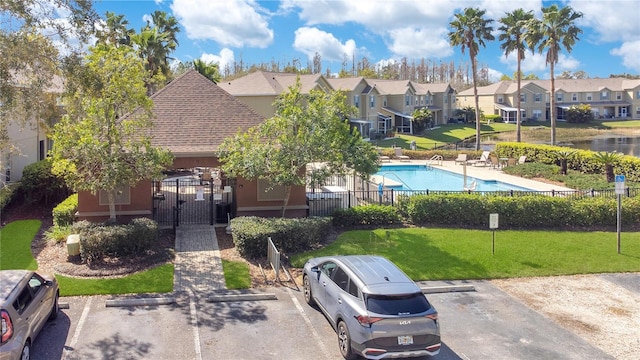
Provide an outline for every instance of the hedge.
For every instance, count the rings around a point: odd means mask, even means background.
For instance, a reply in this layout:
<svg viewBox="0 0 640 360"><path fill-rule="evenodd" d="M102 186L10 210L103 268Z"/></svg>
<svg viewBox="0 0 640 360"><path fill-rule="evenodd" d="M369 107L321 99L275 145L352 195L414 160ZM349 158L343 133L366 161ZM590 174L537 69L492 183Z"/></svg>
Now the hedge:
<svg viewBox="0 0 640 360"><path fill-rule="evenodd" d="M479 194L440 194L405 196L399 197L398 202L402 213L409 222L417 225L456 226L478 228L488 228L489 214L498 212L500 227L529 229L542 228L557 228L565 226L611 226L616 224L617 210L617 201L613 199L602 198L598 197L577 199L532 195L513 197L483 196ZM622 225L632 225L640 222L640 198L623 198L622 203L623 208L622 217Z"/></svg>
<svg viewBox="0 0 640 360"><path fill-rule="evenodd" d="M54 226L67 226L73 224L78 207L78 193L71 195L64 200L55 207L52 211L53 218L53 222Z"/></svg>
<svg viewBox="0 0 640 360"><path fill-rule="evenodd" d="M333 213L332 220L333 225L337 227L346 227L362 225L368 225L381 226L397 224L402 222L400 215L397 209L391 206L375 205L368 205L342 209L338 209Z"/></svg>
<svg viewBox="0 0 640 360"><path fill-rule="evenodd" d="M0 215L7 205L11 203L21 183L10 183L12 184L7 184L0 189Z"/></svg>
<svg viewBox="0 0 640 360"><path fill-rule="evenodd" d="M54 203L61 200L69 194L69 190L65 183L63 178L53 174L51 170L51 161L44 159L28 165L23 170L23 174L21 180L21 189L25 199L29 203L43 203L45 204Z"/></svg>
<svg viewBox="0 0 640 360"><path fill-rule="evenodd" d="M240 255L251 258L267 257L267 238L271 238L278 250L283 253L288 253L307 250L311 244L318 243L324 240L330 229L330 218L264 218L250 216L252 217L239 217L232 219L230 223L233 241Z"/></svg>
<svg viewBox="0 0 640 360"><path fill-rule="evenodd" d="M595 152L590 150L584 150L558 146L535 144L512 142L501 142L496 145L495 153L500 157L505 157L518 158L523 155L527 155L527 161L537 162L547 164L556 164L558 151L570 151L574 154L567 161L567 168L586 173L604 173L604 164L597 161L594 157ZM640 158L633 156L623 155L613 164L614 174L625 174L627 181L640 182Z"/></svg>

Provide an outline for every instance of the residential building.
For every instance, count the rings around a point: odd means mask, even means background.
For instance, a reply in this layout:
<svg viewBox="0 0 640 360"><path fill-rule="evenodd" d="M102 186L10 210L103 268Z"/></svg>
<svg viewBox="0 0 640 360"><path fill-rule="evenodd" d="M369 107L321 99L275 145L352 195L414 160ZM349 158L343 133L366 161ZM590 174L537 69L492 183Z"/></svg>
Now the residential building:
<svg viewBox="0 0 640 360"><path fill-rule="evenodd" d="M588 104L596 119L640 119L640 80L620 78L607 78L603 79L555 79L555 107L558 120L564 120L566 110L573 105ZM499 114L505 122L515 122L517 111L517 81L501 81L490 85L478 88L479 103L481 111L485 114ZM550 80L522 80L521 85L521 104L520 108L522 119L529 120L549 120L550 92ZM459 93L457 101L457 107L474 106L473 89L468 89Z"/></svg>
<svg viewBox="0 0 640 360"><path fill-rule="evenodd" d="M446 124L454 115L456 103L456 91L447 83L423 83L411 82L416 91L415 104L415 109L423 108L425 107L432 112L433 120L433 125Z"/></svg>

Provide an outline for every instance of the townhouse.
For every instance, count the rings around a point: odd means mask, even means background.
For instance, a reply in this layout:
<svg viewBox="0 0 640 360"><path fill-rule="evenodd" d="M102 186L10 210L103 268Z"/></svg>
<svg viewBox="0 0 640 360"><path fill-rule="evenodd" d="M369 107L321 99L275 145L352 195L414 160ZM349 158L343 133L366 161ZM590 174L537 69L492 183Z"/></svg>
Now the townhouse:
<svg viewBox="0 0 640 360"><path fill-rule="evenodd" d="M361 77L343 78L326 78L322 75L301 75L258 71L237 79L218 84L220 87L267 118L273 116L275 110L273 104L278 95L287 90L289 86L293 85L297 76L301 77L302 93L307 93L313 89L325 91L344 91L347 103L358 109L356 115L349 119L351 126L356 127L366 140L387 136L396 133L413 134L412 112L420 108L428 108L434 115L434 124L445 124L453 115L455 107L455 90L448 84L421 84L406 80L392 80L370 79Z"/></svg>
<svg viewBox="0 0 640 360"><path fill-rule="evenodd" d="M611 78L599 79L555 79L555 106L558 120L564 120L566 111L573 105L588 104L596 119L640 119L640 79ZM515 122L517 113L517 81L501 81L490 85L478 88L479 106L484 114L499 114L505 122ZM521 85L521 103L520 108L522 119L527 120L549 120L550 92L550 80L522 80ZM474 106L473 89L467 89L458 94L456 105L460 108Z"/></svg>

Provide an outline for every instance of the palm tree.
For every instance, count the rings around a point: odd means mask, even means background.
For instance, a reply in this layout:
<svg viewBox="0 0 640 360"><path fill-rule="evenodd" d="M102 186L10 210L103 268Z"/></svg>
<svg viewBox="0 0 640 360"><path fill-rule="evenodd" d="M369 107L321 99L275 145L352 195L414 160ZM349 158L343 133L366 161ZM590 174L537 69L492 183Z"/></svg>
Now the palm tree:
<svg viewBox="0 0 640 360"><path fill-rule="evenodd" d="M502 42L501 49L505 51L505 57L515 51L517 55L517 107L517 124L516 141L520 143L521 139L521 86L522 73L521 72L521 63L525 56L526 44L524 38L526 27L533 18L533 11L525 12L521 7L507 14L499 20L503 25L498 28L501 33L498 39Z"/></svg>
<svg viewBox="0 0 640 360"><path fill-rule="evenodd" d="M465 8L463 13L454 14L455 18L450 24L452 30L449 34L449 41L452 46L460 46L462 53L468 48L472 69L475 108L476 128L476 150L480 150L480 119L479 100L477 90L477 65L476 58L479 50L479 46L485 47L485 40L494 40L495 38L491 33L493 29L489 24L494 20L484 18L486 11L478 8Z"/></svg>
<svg viewBox="0 0 640 360"><path fill-rule="evenodd" d="M215 83L219 83L221 80L221 76L219 70L219 63L207 62L200 59L195 59L192 64L195 70Z"/></svg>
<svg viewBox="0 0 640 360"><path fill-rule="evenodd" d="M97 43L102 43L116 46L121 45L129 45L131 36L136 32L132 28L128 28L129 24L128 20L125 19L125 15L116 15L115 13L107 11L106 13L105 28L97 31L96 33Z"/></svg>
<svg viewBox="0 0 640 360"><path fill-rule="evenodd" d="M533 51L536 47L541 55L546 49L546 62L550 67L550 78L551 82L550 93L550 106L549 110L551 125L551 144L556 145L555 90L554 67L558 62L561 45L570 53L582 30L575 25L575 21L582 17L582 13L574 11L570 6L559 8L554 4L542 9L542 20L532 19L527 29L526 40L529 46Z"/></svg>
<svg viewBox="0 0 640 360"><path fill-rule="evenodd" d="M597 152L593 154L593 158L604 166L605 173L607 182L614 182L615 178L614 172L614 168L613 168L622 157L623 155L614 151L612 152Z"/></svg>

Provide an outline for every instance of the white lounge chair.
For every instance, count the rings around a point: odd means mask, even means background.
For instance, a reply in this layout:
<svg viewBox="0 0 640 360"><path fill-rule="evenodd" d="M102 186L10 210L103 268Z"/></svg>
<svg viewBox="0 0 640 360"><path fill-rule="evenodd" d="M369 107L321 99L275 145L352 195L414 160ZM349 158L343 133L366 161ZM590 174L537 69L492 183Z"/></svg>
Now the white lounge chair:
<svg viewBox="0 0 640 360"><path fill-rule="evenodd" d="M463 154L458 154L458 157L454 160L455 162L455 164L463 164L467 162L467 154Z"/></svg>
<svg viewBox="0 0 640 360"><path fill-rule="evenodd" d="M491 165L491 161L489 157L490 155L490 151L483 151L479 159L468 160L468 163L474 166L482 166Z"/></svg>
<svg viewBox="0 0 640 360"><path fill-rule="evenodd" d="M405 155L402 155L402 148L397 147L394 149L395 153L395 158L396 158L401 161L409 161L410 159L410 157Z"/></svg>

